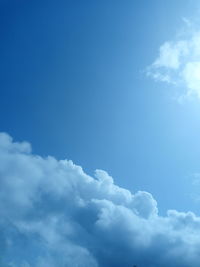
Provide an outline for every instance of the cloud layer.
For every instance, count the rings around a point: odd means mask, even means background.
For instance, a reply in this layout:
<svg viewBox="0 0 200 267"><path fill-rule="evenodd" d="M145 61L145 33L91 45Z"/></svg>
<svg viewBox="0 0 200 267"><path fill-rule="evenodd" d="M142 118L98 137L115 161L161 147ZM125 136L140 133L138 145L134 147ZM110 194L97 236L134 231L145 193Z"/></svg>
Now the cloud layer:
<svg viewBox="0 0 200 267"><path fill-rule="evenodd" d="M167 216L163 217L158 215L157 203L150 193L141 191L133 194L129 191L114 184L113 179L105 171L97 170L94 178L85 174L81 167L74 165L72 161L64 160L59 161L52 157L43 158L31 153L31 145L25 142L15 143L9 135L1 132L0 137L0 258L0 266L9 267L98 267L116 267L137 265L139 267L180 267L199 266L200 258L200 218L191 212L183 213L174 210L168 211Z"/></svg>
<svg viewBox="0 0 200 267"><path fill-rule="evenodd" d="M166 82L174 84L183 87L185 90L184 96L196 96L200 99L200 31L191 23L187 20L187 28L174 40L164 42L160 47L158 56L153 63L147 70L147 75L158 81Z"/></svg>

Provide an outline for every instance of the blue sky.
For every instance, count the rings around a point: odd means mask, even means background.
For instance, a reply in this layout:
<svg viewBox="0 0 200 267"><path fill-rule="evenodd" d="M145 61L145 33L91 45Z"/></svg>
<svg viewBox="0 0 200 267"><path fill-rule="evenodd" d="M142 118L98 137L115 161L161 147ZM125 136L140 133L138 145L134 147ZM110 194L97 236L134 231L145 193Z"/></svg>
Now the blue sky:
<svg viewBox="0 0 200 267"><path fill-rule="evenodd" d="M114 177L117 183L132 190L142 189L152 192L159 200L160 209L164 212L170 207L188 211L191 204L188 195L188 183L185 190L187 176L199 171L198 159L200 152L198 144L199 128L199 105L191 103L181 106L171 99L176 95L169 86L157 83L147 78L144 72L147 66L151 64L157 55L159 46L166 40L173 38L178 30L183 26L182 18L192 16L197 6L195 1L168 2L154 1L148 4L141 1L68 1L1 1L1 90L0 107L1 131L8 132L17 140L27 140L32 143L34 152L43 155L53 155L59 158L71 159L90 173L99 168L106 170ZM179 192L178 200L176 194L178 188Z"/></svg>
<svg viewBox="0 0 200 267"><path fill-rule="evenodd" d="M31 179L39 180L40 172L50 172L48 165L61 164L49 162L46 158L49 154L58 160L63 159L71 160L76 164L73 171L81 165L85 173L93 177L95 169L105 170L114 178L114 182L122 189L126 188L134 194L139 190L147 192L138 199L149 199L150 212L146 207L141 213L146 216L157 209L154 199L158 202L159 215L166 216L167 211L173 209L180 212L193 212L199 217L200 165L200 145L199 141L200 131L200 54L199 49L200 41L199 2L194 0L170 1L95 0L77 1L52 0L18 1L1 0L0 5L1 40L0 59L1 76L0 83L0 131L7 133L17 142L28 141L32 146L32 153L25 159L17 161L15 177L31 171L33 167L39 169ZM82 252L84 259L90 251L92 255L91 266L112 266L108 256L100 250L93 252L86 246L89 252ZM15 150L23 154L23 143L16 146L9 138L2 135L1 146L15 156ZM118 195L113 199L106 190L113 190L109 181L99 194L115 204L119 204ZM44 168L34 159L30 168L22 171L23 160L29 162L36 155L41 155ZM17 266L46 266L39 252L38 265L25 261L21 263L16 258ZM31 183L30 195L24 196L25 200L34 194L36 185ZM53 265L52 254L46 258L47 266ZM12 163L2 155L2 166ZM186 213L181 214L171 213L170 217L184 217ZM31 244L30 248L39 251L39 245ZM1 175L10 177L3 167ZM18 198L16 194L16 198L8 200L8 206ZM135 209L142 206L136 199ZM200 219L189 215L195 222ZM59 210L60 204L56 202L55 207ZM78 225L79 219L75 216L74 220ZM123 200L123 205L133 205L127 203ZM164 266L162 261L156 266ZM132 247L125 244L131 252ZM8 191L12 194L13 186ZM60 254L54 250L55 255Z"/></svg>

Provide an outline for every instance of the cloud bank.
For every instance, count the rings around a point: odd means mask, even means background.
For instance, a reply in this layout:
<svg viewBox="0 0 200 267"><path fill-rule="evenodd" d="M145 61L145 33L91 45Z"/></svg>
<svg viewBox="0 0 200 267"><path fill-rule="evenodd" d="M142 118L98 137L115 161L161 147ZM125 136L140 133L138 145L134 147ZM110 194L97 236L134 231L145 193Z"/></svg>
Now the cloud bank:
<svg viewBox="0 0 200 267"><path fill-rule="evenodd" d="M30 144L26 142L15 143L9 135L1 132L0 140L0 266L5 267L94 267L116 267L137 265L139 267L180 267L199 266L200 258L200 218L191 212L183 213L173 210L168 211L165 217L159 216L156 201L149 192L140 191L133 194L129 191L114 184L113 179L105 171L97 170L94 177L90 177L78 166L67 160L57 160L52 157L45 158L32 154Z"/></svg>
<svg viewBox="0 0 200 267"><path fill-rule="evenodd" d="M152 64L147 70L147 75L158 81L165 82L180 86L185 89L184 95L185 97L196 96L200 99L200 30L187 20L186 21L187 27L173 40L167 41L162 44L159 49L159 55Z"/></svg>

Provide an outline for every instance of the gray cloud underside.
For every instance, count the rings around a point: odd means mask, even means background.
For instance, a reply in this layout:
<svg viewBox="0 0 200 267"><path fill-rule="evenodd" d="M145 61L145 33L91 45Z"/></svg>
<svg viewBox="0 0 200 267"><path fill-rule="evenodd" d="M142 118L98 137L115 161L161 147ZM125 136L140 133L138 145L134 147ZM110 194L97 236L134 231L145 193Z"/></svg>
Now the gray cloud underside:
<svg viewBox="0 0 200 267"><path fill-rule="evenodd" d="M5 267L97 267L116 267L137 265L139 267L180 267L199 266L200 258L200 219L191 212L183 213L174 210L168 211L167 217L158 216L157 203L149 192L140 191L133 194L129 191L114 184L113 180L105 171L97 170L94 178L84 173L81 167L74 165L71 161L63 160L59 161L52 157L43 158L32 154L30 145L25 142L19 143L13 142L11 137L1 132L0 137L0 258L0 266Z"/></svg>

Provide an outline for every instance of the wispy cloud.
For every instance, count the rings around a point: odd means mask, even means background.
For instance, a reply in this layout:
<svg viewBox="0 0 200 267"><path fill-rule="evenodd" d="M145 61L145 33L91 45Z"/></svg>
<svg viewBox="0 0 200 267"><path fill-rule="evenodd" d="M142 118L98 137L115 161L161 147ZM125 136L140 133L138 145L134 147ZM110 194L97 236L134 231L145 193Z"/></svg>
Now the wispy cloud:
<svg viewBox="0 0 200 267"><path fill-rule="evenodd" d="M185 89L184 94L186 96L196 96L200 99L200 30L195 26L188 20L184 19L185 25L185 29L172 40L167 41L163 43L160 47L158 56L155 60L147 69L147 75L158 81L166 82L174 84L182 87Z"/></svg>
<svg viewBox="0 0 200 267"><path fill-rule="evenodd" d="M129 191L114 184L113 179L105 171L97 170L94 178L85 174L81 167L74 165L72 161L64 160L59 161L52 157L44 158L31 153L31 147L27 142L19 143L13 142L11 136L1 132L0 137L0 254L0 266L35 267L64 267L68 266L93 267L131 266L136 263L139 267L147 266L152 267L182 267L199 266L200 258L199 252L200 248L200 218L191 212L183 213L174 210L168 211L165 217L159 216L156 201L150 193L142 191L133 194Z"/></svg>

